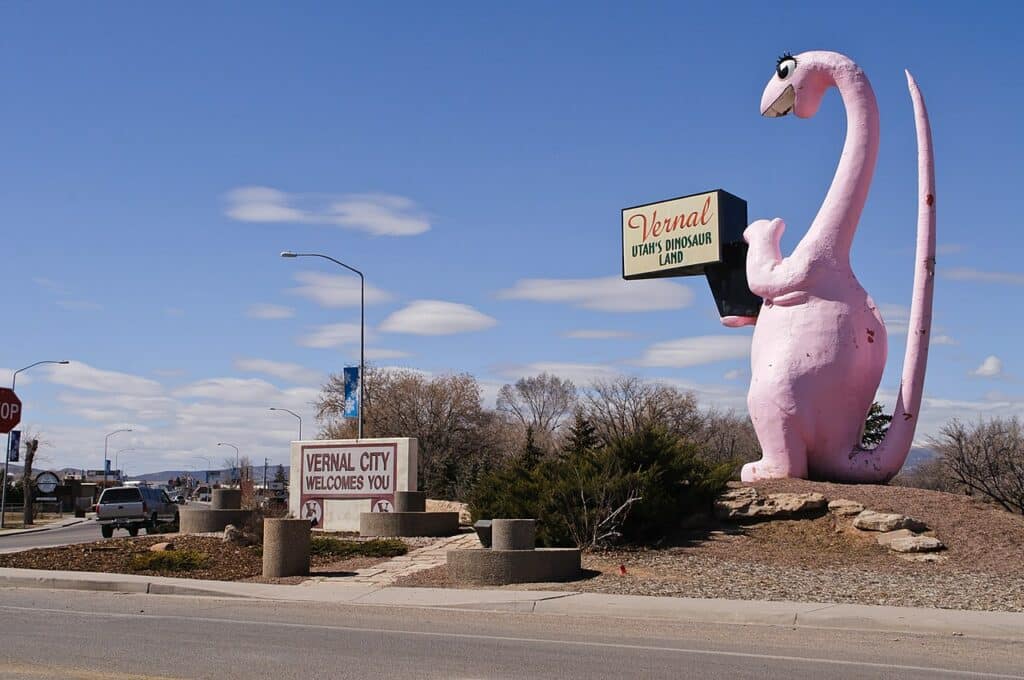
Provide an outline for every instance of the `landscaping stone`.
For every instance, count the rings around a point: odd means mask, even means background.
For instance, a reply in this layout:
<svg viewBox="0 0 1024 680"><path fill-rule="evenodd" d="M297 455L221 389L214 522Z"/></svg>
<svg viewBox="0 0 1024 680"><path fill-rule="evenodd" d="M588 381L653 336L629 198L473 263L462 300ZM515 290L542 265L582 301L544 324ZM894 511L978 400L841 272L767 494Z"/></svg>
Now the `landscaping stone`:
<svg viewBox="0 0 1024 680"><path fill-rule="evenodd" d="M942 542L935 538L930 536L925 536L916 535L893 539L888 545L890 550L901 553L925 553L938 551L944 548Z"/></svg>
<svg viewBox="0 0 1024 680"><path fill-rule="evenodd" d="M901 529L908 529L912 531L924 531L928 528L924 523L904 515L893 513L883 513L868 509L858 514L854 520L853 526L858 529L869 531L889 532Z"/></svg>
<svg viewBox="0 0 1024 680"><path fill-rule="evenodd" d="M857 515L865 509L864 505L858 502L847 499L837 499L828 503L828 511L839 516L852 516Z"/></svg>
<svg viewBox="0 0 1024 680"><path fill-rule="evenodd" d="M232 524L228 524L225 528L223 538L224 542L242 545L247 543L246 539L243 533L239 528Z"/></svg>
<svg viewBox="0 0 1024 680"><path fill-rule="evenodd" d="M175 547L173 542L161 542L151 545L148 549L153 552L173 551Z"/></svg>
<svg viewBox="0 0 1024 680"><path fill-rule="evenodd" d="M744 487L726 492L715 501L714 508L716 516L720 519L735 520L762 520L786 518L822 510L826 507L827 501L826 497L819 493L779 493L761 497L755 488Z"/></svg>
<svg viewBox="0 0 1024 680"><path fill-rule="evenodd" d="M881 533L876 537L877 543L882 546L888 546L893 540L915 536L916 534L908 529L898 529L898 530Z"/></svg>

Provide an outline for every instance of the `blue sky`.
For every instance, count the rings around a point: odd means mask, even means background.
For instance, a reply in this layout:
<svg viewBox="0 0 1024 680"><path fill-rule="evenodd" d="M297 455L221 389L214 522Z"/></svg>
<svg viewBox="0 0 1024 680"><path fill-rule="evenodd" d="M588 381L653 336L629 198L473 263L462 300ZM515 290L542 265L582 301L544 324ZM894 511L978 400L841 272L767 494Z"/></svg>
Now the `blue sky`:
<svg viewBox="0 0 1024 680"><path fill-rule="evenodd" d="M780 52L830 48L857 59L873 83L881 111L882 141L874 183L854 246L853 268L883 310L890 328L890 358L880 395L891 409L902 362L914 243L917 150L903 68L914 72L931 112L937 160L939 269L932 350L921 436L953 416L1022 414L1024 363L1016 352L1022 287L1018 199L1022 182L1024 66L1017 39L1023 11L1010 2L970 13L959 3L870 3L852 10L812 3L375 4L226 3L21 3L0 7L4 102L0 114L5 303L0 378L35 360L71 358L73 365L19 375L26 425L43 435L47 464L99 468L105 433L123 426L136 430L110 440L130 472L205 464L200 457L225 458L217 441L233 441L256 460L284 461L296 421L267 407L297 409L313 432L312 401L325 374L358 360L357 278L323 261L279 259L281 249L326 252L366 272L368 355L377 364L476 374L490 399L502 383L545 369L578 380L630 372L694 389L706 404L744 410L749 331L723 328L703 278L621 283L618 213L622 207L720 187L747 199L750 219L781 216L789 225L782 247L788 253L809 225L831 180L845 131L842 104L833 91L814 119L762 119L757 105Z"/></svg>

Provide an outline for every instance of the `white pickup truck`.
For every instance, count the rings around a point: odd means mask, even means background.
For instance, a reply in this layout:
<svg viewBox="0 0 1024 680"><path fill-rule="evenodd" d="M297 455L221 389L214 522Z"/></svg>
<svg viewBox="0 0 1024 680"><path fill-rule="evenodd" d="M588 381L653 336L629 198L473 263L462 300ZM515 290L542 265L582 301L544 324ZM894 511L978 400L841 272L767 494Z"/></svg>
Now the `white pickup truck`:
<svg viewBox="0 0 1024 680"><path fill-rule="evenodd" d="M113 487L104 490L96 506L97 521L100 523L101 533L104 538L110 538L115 528L125 528L131 536L137 536L140 528L145 528L149 526L150 516L149 509L139 489L134 487Z"/></svg>

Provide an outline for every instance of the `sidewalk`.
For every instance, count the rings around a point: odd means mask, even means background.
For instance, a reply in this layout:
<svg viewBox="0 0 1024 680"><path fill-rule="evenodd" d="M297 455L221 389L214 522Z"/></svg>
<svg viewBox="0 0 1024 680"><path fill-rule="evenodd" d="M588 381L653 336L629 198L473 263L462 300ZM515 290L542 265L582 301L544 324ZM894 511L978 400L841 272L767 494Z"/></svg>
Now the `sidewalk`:
<svg viewBox="0 0 1024 680"><path fill-rule="evenodd" d="M1006 639L1024 642L1024 613L967 611L840 604L721 600L598 594L574 592L383 587L373 583L314 579L294 586L98 573L35 570L0 568L0 587L25 587L166 595L181 595L368 606L432 608L570 616L608 617L689 623L713 623L842 629Z"/></svg>
<svg viewBox="0 0 1024 680"><path fill-rule="evenodd" d="M87 518L81 518L69 517L69 518L56 521L42 525L21 529L0 529L0 536L23 534L32 533L73 526L87 521Z"/></svg>

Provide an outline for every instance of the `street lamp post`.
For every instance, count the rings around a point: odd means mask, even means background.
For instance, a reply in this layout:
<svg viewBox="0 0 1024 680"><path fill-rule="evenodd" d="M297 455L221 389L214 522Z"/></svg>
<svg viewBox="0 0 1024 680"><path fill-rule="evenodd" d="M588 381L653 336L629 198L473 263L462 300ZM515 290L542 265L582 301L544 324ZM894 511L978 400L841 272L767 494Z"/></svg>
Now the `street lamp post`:
<svg viewBox="0 0 1024 680"><path fill-rule="evenodd" d="M288 409L282 408L270 407L269 410L272 411L280 411L285 412L290 414L298 419L298 440L302 441L302 419L299 415L292 411Z"/></svg>
<svg viewBox="0 0 1024 680"><path fill-rule="evenodd" d="M241 475L240 462L239 449L236 445L224 442L219 442L216 446L226 446L230 447L234 449L236 453L236 469L238 469L239 479L239 486L241 486Z"/></svg>
<svg viewBox="0 0 1024 680"><path fill-rule="evenodd" d="M109 463L108 452L109 438L117 433L128 432L132 432L131 428L122 428L109 433L105 437L104 461L103 487L106 488L107 478L107 471Z"/></svg>
<svg viewBox="0 0 1024 680"><path fill-rule="evenodd" d="M279 256L286 258L307 257L317 257L328 260L358 275L360 279L360 354L359 377L359 400L358 415L357 438L362 440L363 434L363 415L364 401L363 397L365 373L365 279L362 272L330 256L318 253L296 253L289 251L282 251Z"/></svg>
<svg viewBox="0 0 1024 680"><path fill-rule="evenodd" d="M134 451L138 449L132 448L124 448L126 449L121 449L115 452L115 464L114 469L120 472L119 461L119 453L124 452ZM122 479L126 475L121 475Z"/></svg>
<svg viewBox="0 0 1024 680"><path fill-rule="evenodd" d="M4 472L2 490L0 493L0 528L4 527L4 517L6 509L6 492L9 474L10 450L11 436L9 432L7 435L7 443L4 452ZM11 391L14 391L16 386L16 380L18 373L25 371L37 366L47 364L66 365L71 363L65 359L58 361L39 361L17 370L12 375Z"/></svg>

